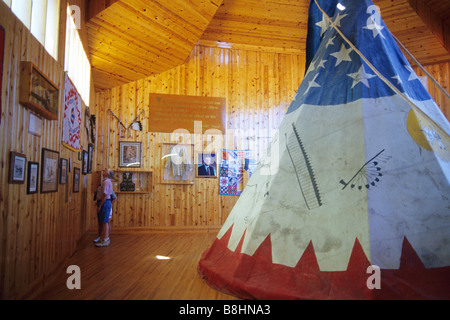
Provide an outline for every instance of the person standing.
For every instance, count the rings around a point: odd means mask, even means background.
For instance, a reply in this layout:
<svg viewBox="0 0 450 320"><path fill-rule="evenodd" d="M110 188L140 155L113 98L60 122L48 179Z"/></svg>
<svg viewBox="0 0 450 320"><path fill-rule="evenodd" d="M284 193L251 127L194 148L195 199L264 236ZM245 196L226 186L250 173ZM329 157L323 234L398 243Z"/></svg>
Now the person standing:
<svg viewBox="0 0 450 320"><path fill-rule="evenodd" d="M109 246L110 242L109 236L110 230L109 223L110 223L112 207L111 201L111 197L113 193L113 189L111 179L114 175L113 170L105 169L102 173L103 178L100 186L97 190L96 198L97 200L97 214L99 229L99 237L94 240L96 247L102 247Z"/></svg>

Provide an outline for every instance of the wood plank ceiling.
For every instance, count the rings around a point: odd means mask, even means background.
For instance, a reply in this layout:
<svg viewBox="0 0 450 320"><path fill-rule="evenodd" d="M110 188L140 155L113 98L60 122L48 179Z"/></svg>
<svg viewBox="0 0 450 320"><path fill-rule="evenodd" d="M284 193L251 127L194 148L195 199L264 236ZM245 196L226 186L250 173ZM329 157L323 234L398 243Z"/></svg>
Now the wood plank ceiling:
<svg viewBox="0 0 450 320"><path fill-rule="evenodd" d="M87 23L88 43L93 70L92 72L96 89L102 89L109 88L170 69L184 62L213 17L222 1L218 0L196 0L192 1L178 0L118 0L94 16Z"/></svg>
<svg viewBox="0 0 450 320"><path fill-rule="evenodd" d="M309 0L108 0L102 1L90 0L89 6L90 12L87 24L88 39L95 89L101 90L110 88L168 70L185 62L196 43L205 45L300 54L304 54L305 48ZM382 17L390 30L423 65L450 61L450 34L450 1L430 0L426 3L422 0L373 0L381 9Z"/></svg>

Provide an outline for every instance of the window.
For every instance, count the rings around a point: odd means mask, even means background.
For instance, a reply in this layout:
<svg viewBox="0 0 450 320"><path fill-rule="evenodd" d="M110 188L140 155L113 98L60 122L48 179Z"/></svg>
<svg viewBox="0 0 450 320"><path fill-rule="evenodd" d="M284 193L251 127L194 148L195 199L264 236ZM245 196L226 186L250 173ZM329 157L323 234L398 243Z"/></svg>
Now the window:
<svg viewBox="0 0 450 320"><path fill-rule="evenodd" d="M77 30L77 27L73 16L71 7L68 4L67 10L66 33L65 60L65 70L82 98L85 104L89 106L90 90L91 66Z"/></svg>
<svg viewBox="0 0 450 320"><path fill-rule="evenodd" d="M60 0L3 0L11 9L14 14L20 19L53 58L57 60L58 47L60 4Z"/></svg>

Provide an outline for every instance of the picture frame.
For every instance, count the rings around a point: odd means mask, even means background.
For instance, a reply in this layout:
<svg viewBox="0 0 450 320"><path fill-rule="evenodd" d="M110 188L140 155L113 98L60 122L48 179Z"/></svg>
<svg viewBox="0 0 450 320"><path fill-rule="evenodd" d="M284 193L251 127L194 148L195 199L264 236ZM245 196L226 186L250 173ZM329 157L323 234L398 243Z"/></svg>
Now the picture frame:
<svg viewBox="0 0 450 320"><path fill-rule="evenodd" d="M194 149L194 145L192 144L163 143L161 149L161 173L160 175L162 184L193 184L195 179L196 165L193 160Z"/></svg>
<svg viewBox="0 0 450 320"><path fill-rule="evenodd" d="M26 169L26 165L27 161L26 156L23 154L12 151L10 152L10 156L9 177L8 182L12 184L23 184L25 180Z"/></svg>
<svg viewBox="0 0 450 320"><path fill-rule="evenodd" d="M81 175L80 168L76 167L74 167L73 170L74 173L73 178L73 193L78 193L80 189L80 185Z"/></svg>
<svg viewBox="0 0 450 320"><path fill-rule="evenodd" d="M68 160L63 158L60 158L60 166L59 183L62 184L67 184L68 178Z"/></svg>
<svg viewBox="0 0 450 320"><path fill-rule="evenodd" d="M19 103L50 120L58 120L59 100L59 87L48 78L36 65L29 61L21 61L20 68L21 71L20 78Z"/></svg>
<svg viewBox="0 0 450 320"><path fill-rule="evenodd" d="M27 194L34 194L38 192L39 174L39 163L30 161L29 163L28 161L27 180Z"/></svg>
<svg viewBox="0 0 450 320"><path fill-rule="evenodd" d="M137 142L119 141L119 167L134 168L141 168L141 142Z"/></svg>
<svg viewBox="0 0 450 320"><path fill-rule="evenodd" d="M45 148L42 148L41 161L41 193L45 193L56 192L58 189L58 178L59 156L59 152Z"/></svg>
<svg viewBox="0 0 450 320"><path fill-rule="evenodd" d="M88 149L88 162L87 173L92 173L93 163L93 155L94 145L90 143L89 142Z"/></svg>
<svg viewBox="0 0 450 320"><path fill-rule="evenodd" d="M88 168L89 156L87 151L86 150L82 150L82 174L85 175L88 173Z"/></svg>
<svg viewBox="0 0 450 320"><path fill-rule="evenodd" d="M217 178L218 176L217 154L213 153L197 153L196 172L196 177L199 178Z"/></svg>

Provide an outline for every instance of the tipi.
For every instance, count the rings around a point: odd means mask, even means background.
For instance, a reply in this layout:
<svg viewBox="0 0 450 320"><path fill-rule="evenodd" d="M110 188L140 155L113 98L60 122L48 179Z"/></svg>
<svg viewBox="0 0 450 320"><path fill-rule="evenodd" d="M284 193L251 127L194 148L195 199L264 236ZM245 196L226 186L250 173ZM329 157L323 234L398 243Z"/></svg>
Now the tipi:
<svg viewBox="0 0 450 320"><path fill-rule="evenodd" d="M264 158L258 166L211 247L203 253L198 269L209 285L221 291L247 299L450 299L450 125L417 77L383 22L378 8L369 0L312 1L310 7L308 41L309 65L303 81Z"/></svg>

